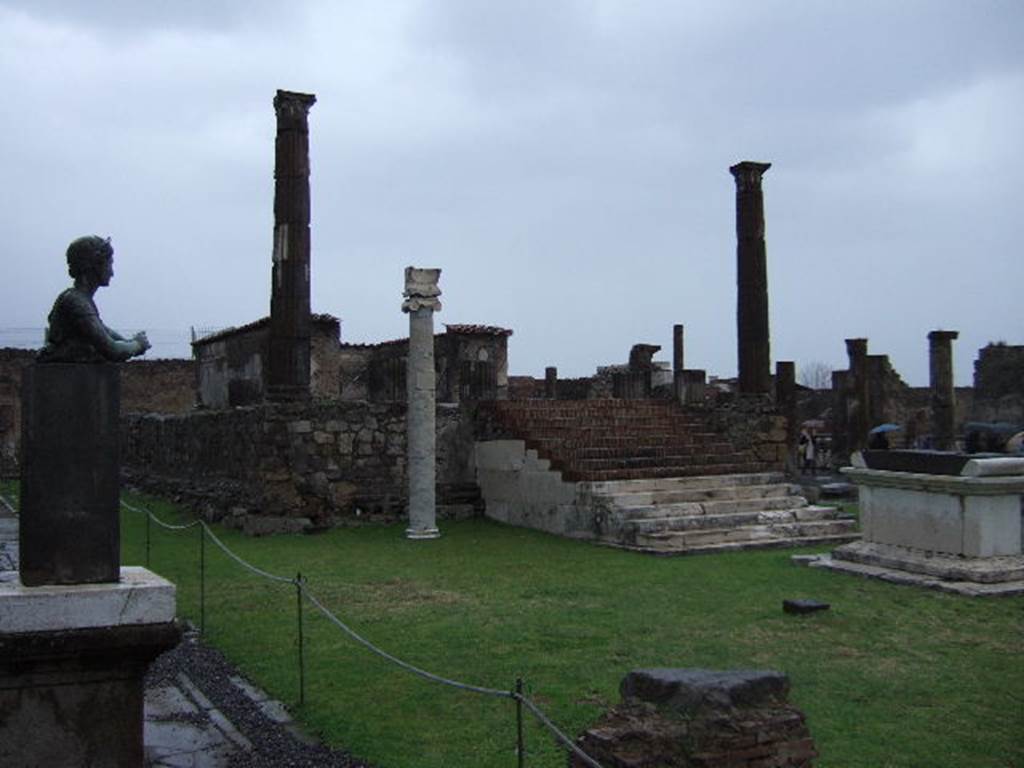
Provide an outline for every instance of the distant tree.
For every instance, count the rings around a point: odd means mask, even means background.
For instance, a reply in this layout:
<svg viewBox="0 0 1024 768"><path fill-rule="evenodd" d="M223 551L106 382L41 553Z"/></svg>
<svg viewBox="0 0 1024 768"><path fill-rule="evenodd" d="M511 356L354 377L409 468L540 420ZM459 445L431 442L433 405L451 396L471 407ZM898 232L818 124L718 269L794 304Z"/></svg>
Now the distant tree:
<svg viewBox="0 0 1024 768"><path fill-rule="evenodd" d="M799 370L798 381L801 385L816 390L825 389L830 389L832 385L832 367L821 361L813 361L801 366Z"/></svg>

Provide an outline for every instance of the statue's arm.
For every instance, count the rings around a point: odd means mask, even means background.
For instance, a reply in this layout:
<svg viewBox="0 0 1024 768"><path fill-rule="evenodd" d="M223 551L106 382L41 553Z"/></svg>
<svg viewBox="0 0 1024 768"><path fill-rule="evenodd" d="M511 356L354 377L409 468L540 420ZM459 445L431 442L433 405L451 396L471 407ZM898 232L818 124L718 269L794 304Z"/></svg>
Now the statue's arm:
<svg viewBox="0 0 1024 768"><path fill-rule="evenodd" d="M94 313L80 318L79 325L83 334L95 349L106 359L116 361L123 361L135 356L143 354L150 346L145 333L141 332L131 339L126 340L106 327Z"/></svg>

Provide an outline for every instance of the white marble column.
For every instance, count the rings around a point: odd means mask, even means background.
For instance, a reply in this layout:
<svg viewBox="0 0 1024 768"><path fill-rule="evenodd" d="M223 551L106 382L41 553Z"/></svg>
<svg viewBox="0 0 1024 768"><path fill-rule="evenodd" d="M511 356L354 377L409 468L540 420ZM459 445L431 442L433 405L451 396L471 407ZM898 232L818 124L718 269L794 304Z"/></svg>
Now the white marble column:
<svg viewBox="0 0 1024 768"><path fill-rule="evenodd" d="M436 379L434 357L433 313L441 309L438 281L441 270L407 267L405 271L405 286L402 310L410 315L410 331L407 364L407 453L409 526L405 532L408 539L436 539L440 534L436 526L436 505L435 488L436 466L435 403Z"/></svg>

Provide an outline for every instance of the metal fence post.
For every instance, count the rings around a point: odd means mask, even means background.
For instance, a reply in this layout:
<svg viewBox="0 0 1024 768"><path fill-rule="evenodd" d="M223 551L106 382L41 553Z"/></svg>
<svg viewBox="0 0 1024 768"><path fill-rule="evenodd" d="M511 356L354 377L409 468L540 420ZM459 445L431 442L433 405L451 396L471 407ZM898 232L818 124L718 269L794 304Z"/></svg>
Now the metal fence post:
<svg viewBox="0 0 1024 768"><path fill-rule="evenodd" d="M145 515L146 524L145 529L145 564L148 569L150 566L151 532L151 517L147 511Z"/></svg>
<svg viewBox="0 0 1024 768"><path fill-rule="evenodd" d="M200 521L199 527L200 545L200 635L205 636L205 525Z"/></svg>
<svg viewBox="0 0 1024 768"><path fill-rule="evenodd" d="M297 572L295 583L296 587L297 609L298 649L299 673L299 704L301 707L304 703L304 646L303 623L302 598L302 579L301 572Z"/></svg>
<svg viewBox="0 0 1024 768"><path fill-rule="evenodd" d="M517 745L517 764L518 768L523 768L525 756L524 753L524 744L522 704L523 682L521 677L517 677L515 690L516 694Z"/></svg>

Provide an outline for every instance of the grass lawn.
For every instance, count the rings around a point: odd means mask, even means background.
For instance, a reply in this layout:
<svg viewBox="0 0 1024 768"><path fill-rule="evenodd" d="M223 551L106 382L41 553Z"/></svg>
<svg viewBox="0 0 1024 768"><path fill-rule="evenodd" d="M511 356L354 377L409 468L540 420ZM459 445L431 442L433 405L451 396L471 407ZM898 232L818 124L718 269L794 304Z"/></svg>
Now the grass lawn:
<svg viewBox="0 0 1024 768"><path fill-rule="evenodd" d="M390 653L437 674L478 685L508 690L521 674L528 694L570 735L575 735L618 699L618 683L628 670L639 667L773 668L790 675L791 701L805 712L824 767L941 766L1024 768L1024 598L969 599L791 566L787 550L654 559L479 520L443 525L441 540L406 542L400 526L256 539L214 528L233 551L263 569L289 576L301 570L312 592L353 628ZM385 768L515 766L514 705L509 700L485 698L424 681L367 652L306 605L306 704L298 708L294 587L267 582L240 568L207 542L206 636L258 683L289 705L309 730ZM150 568L179 584L179 614L198 623L198 534L164 532L153 526ZM547 733L529 721L527 766L562 767L566 759ZM144 562L144 518L127 511L122 516L123 562L130 565ZM782 614L784 598L815 598L833 604L830 612L802 617ZM183 522L171 505L152 498L128 497L167 520Z"/></svg>

